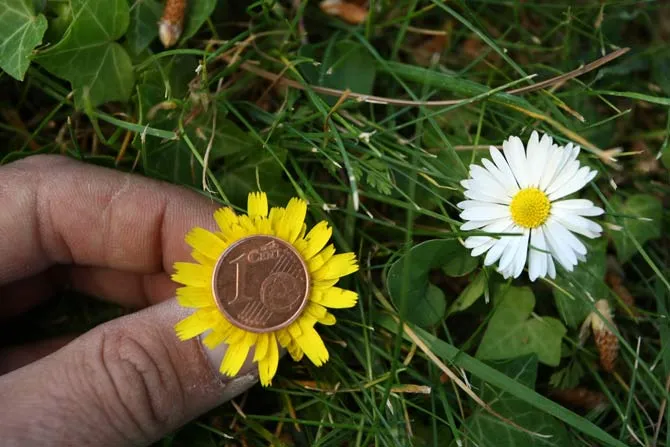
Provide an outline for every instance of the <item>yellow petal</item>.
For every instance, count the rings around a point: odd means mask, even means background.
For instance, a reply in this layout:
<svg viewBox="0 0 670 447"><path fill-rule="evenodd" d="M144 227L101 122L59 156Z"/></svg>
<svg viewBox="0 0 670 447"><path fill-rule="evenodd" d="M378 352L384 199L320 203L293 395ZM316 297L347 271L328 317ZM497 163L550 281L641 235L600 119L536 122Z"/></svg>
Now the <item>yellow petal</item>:
<svg viewBox="0 0 670 447"><path fill-rule="evenodd" d="M303 223L303 224L300 231L297 236L296 240L299 239L304 239L306 233L307 227L307 225Z"/></svg>
<svg viewBox="0 0 670 447"><path fill-rule="evenodd" d="M268 214L268 203L266 194L263 192L251 192L248 196L247 208L249 217L254 218L258 216L262 217L266 217Z"/></svg>
<svg viewBox="0 0 670 447"><path fill-rule="evenodd" d="M256 226L253 220L248 216L244 215L245 216L239 216L239 224L247 234L253 234L257 233Z"/></svg>
<svg viewBox="0 0 670 447"><path fill-rule="evenodd" d="M216 305L211 290L211 288L186 286L178 288L176 292L178 302L182 307L202 308Z"/></svg>
<svg viewBox="0 0 670 447"><path fill-rule="evenodd" d="M276 235L280 238L290 243L294 242L302 229L303 226L307 208L307 203L303 200L296 198L292 198L289 202L286 208L283 216L276 226Z"/></svg>
<svg viewBox="0 0 670 447"><path fill-rule="evenodd" d="M215 261L196 250L192 250L191 255L194 260L200 264L203 265L211 267L213 269L216 263Z"/></svg>
<svg viewBox="0 0 670 447"><path fill-rule="evenodd" d="M220 368L221 373L231 376L235 376L239 372L247 357L251 347L255 342L258 335L254 333L245 331L245 336L240 341L230 344L228 347Z"/></svg>
<svg viewBox="0 0 670 447"><path fill-rule="evenodd" d="M273 234L277 235L277 229L283 219L285 213L285 209L280 207L272 207L269 212L268 218L273 229Z"/></svg>
<svg viewBox="0 0 670 447"><path fill-rule="evenodd" d="M292 342L292 338L289 333L286 329L281 329L275 332L278 341L282 347L286 347Z"/></svg>
<svg viewBox="0 0 670 447"><path fill-rule="evenodd" d="M217 323L217 324L212 327L212 331L204 337L202 341L205 346L210 349L214 349L215 348L222 343L227 342L230 337L231 333L237 329L225 319L221 318Z"/></svg>
<svg viewBox="0 0 670 447"><path fill-rule="evenodd" d="M355 254L350 252L336 255L331 257L323 266L316 271L312 273L312 277L316 280L325 280L338 278L352 273L357 271L358 267Z"/></svg>
<svg viewBox="0 0 670 447"><path fill-rule="evenodd" d="M174 265L176 272L171 276L172 280L181 284L189 286L204 287L210 286L213 274L213 269L211 266L182 262L176 262Z"/></svg>
<svg viewBox="0 0 670 447"><path fill-rule="evenodd" d="M225 342L227 334L226 332L220 332L212 331L205 336L202 340L203 345L204 345L209 349L213 349Z"/></svg>
<svg viewBox="0 0 670 447"><path fill-rule="evenodd" d="M229 241L228 234L232 226L238 224L238 217L234 211L229 207L224 207L226 208L221 208L215 211L214 218L218 225L221 231L224 236L225 240Z"/></svg>
<svg viewBox="0 0 670 447"><path fill-rule="evenodd" d="M187 244L210 259L216 261L225 250L227 246L222 239L213 233L202 228L196 227L188 232L185 238Z"/></svg>
<svg viewBox="0 0 670 447"><path fill-rule="evenodd" d="M302 335L301 329L297 321L287 327L288 332L290 336L294 339Z"/></svg>
<svg viewBox="0 0 670 447"><path fill-rule="evenodd" d="M277 343L274 335L270 335L267 352L265 358L260 361L258 365L259 371L259 376L262 386L267 386L271 385L271 382L276 373L278 367L279 355Z"/></svg>
<svg viewBox="0 0 670 447"><path fill-rule="evenodd" d="M221 317L216 308L210 309L200 309L191 315L180 321L174 326L178 337L182 340L186 340L197 336L205 332L215 326Z"/></svg>
<svg viewBox="0 0 670 447"><path fill-rule="evenodd" d="M322 267L335 253L335 247L331 244L326 247L319 253L307 261L306 261L309 271L312 272L316 271Z"/></svg>
<svg viewBox="0 0 670 447"><path fill-rule="evenodd" d="M287 347L286 348L289 353L294 361L300 361L303 357L304 353L303 351L295 341L291 341Z"/></svg>
<svg viewBox="0 0 670 447"><path fill-rule="evenodd" d="M306 306L305 311L315 319L317 320L325 316L327 312L326 308L319 304L314 302L311 302Z"/></svg>
<svg viewBox="0 0 670 447"><path fill-rule="evenodd" d="M319 318L319 323L325 325L330 326L335 325L337 321L334 315L329 312L325 312L327 313L320 319Z"/></svg>
<svg viewBox="0 0 670 447"><path fill-rule="evenodd" d="M305 310L306 313L315 319L320 323L326 325L335 325L336 321L335 317L326 310L326 308L319 304L312 302L310 302Z"/></svg>
<svg viewBox="0 0 670 447"><path fill-rule="evenodd" d="M254 223L256 228L257 234L268 235L273 235L274 233L270 220L266 217L258 217L254 219Z"/></svg>
<svg viewBox="0 0 670 447"><path fill-rule="evenodd" d="M339 278L326 280L315 280L312 278L313 289L324 289L329 288L335 286L339 280Z"/></svg>
<svg viewBox="0 0 670 447"><path fill-rule="evenodd" d="M317 366L322 366L329 358L329 353L320 336L314 328L308 325L301 324L302 335L295 340L306 356Z"/></svg>
<svg viewBox="0 0 670 447"><path fill-rule="evenodd" d="M253 360L257 362L265 358L267 353L268 347L270 341L269 339L269 335L264 333L259 333L255 348L254 358Z"/></svg>
<svg viewBox="0 0 670 447"><path fill-rule="evenodd" d="M310 299L314 302L321 304L323 306L331 308L348 308L352 307L356 304L358 297L357 293L336 287L320 288L315 286L312 290L312 293Z"/></svg>
<svg viewBox="0 0 670 447"><path fill-rule="evenodd" d="M331 237L332 231L327 222L322 221L315 225L307 235L304 240L306 243L306 247L301 252L304 260L309 260L321 251Z"/></svg>

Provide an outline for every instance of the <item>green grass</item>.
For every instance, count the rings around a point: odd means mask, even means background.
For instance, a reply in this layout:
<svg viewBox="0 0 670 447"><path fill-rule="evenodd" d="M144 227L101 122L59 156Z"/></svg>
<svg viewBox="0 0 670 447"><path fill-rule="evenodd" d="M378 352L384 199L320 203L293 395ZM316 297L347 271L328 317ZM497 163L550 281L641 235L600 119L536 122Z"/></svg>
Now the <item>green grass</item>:
<svg viewBox="0 0 670 447"><path fill-rule="evenodd" d="M223 204L243 205L247 192L261 187L278 206L294 195L309 200L309 221L329 220L337 247L358 253L362 271L343 282L361 294L357 308L336 312L339 325L322 329L332 360L321 368L284 359L271 389L257 387L235 401L245 416L226 404L162 441L159 445L434 446L459 445L670 445L667 379L670 373L670 325L667 320L670 303L668 217L670 150L670 9L663 1L506 1L370 0L368 20L356 27L322 14L316 1L292 9L289 2L256 1L247 7L240 2L221 3L195 36L168 52L156 42L132 59L135 81L129 100L101 105L74 102L70 85L33 62L22 83L0 73L2 164L38 153L63 153L86 162L170 181L203 192ZM566 327L559 366L541 364L532 355L491 363L477 358L477 349L497 307L496 293L511 284L480 263L458 274L437 266L426 267L425 282L440 290L448 307L478 275L485 275L486 294L467 309L418 328L417 319L430 317L430 301L412 295L409 267L396 294L387 289L387 273L409 248L428 239L460 239L458 208L467 166L512 134L527 139L532 129L548 132L560 143L575 141L583 146L581 161L601 171L593 185L580 194L606 208L608 226L599 245L578 274L561 273L556 281L513 280L512 286L531 286L535 297L534 315L560 319ZM589 297L611 301L621 350L615 375L601 370L592 338L579 343L579 322L595 308ZM83 329L119 313L75 297L65 296L42 312L44 335ZM556 388L578 386L603 395L604 404L595 409L569 404L557 397ZM486 411L452 381L442 379L444 368L449 368L506 420L549 437L531 436ZM598 68L534 88L535 84L575 70L621 48L631 49ZM616 273L635 300L635 316L627 311L620 290L605 280L605 270ZM622 150L615 163L607 157L613 149ZM439 43L428 32L442 32Z"/></svg>

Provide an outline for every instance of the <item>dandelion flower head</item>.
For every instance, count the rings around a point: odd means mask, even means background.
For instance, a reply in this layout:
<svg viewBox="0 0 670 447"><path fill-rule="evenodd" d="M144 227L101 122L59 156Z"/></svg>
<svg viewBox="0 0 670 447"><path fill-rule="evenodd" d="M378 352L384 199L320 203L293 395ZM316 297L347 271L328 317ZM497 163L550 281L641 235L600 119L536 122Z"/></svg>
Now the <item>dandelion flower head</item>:
<svg viewBox="0 0 670 447"><path fill-rule="evenodd" d="M304 355L317 366L323 365L329 358L328 350L315 328L316 323L332 326L337 321L328 309L353 307L358 299L355 292L336 287L339 279L356 271L358 267L354 253L336 254L334 246L328 243L333 231L324 220L307 232L305 222L307 202L293 197L286 207L269 209L266 193L249 193L247 215L238 215L229 207L218 209L213 216L220 230L213 232L200 228L193 228L186 236L186 242L193 248L192 255L196 263L177 262L172 279L184 286L177 290L177 301L183 306L196 309L194 313L178 323L175 329L179 338L185 340L202 335L203 344L210 350L225 342L228 346L219 371L232 377L239 372L248 356L257 364L260 381L264 387L270 384L278 368L279 348L285 348L294 360L299 361Z"/></svg>

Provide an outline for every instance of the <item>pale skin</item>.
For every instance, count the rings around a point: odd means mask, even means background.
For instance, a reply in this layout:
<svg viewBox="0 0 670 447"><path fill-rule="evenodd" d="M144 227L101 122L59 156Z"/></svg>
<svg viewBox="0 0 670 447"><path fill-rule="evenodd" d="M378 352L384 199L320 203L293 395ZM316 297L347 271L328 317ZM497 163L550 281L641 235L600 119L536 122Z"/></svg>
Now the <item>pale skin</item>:
<svg viewBox="0 0 670 447"><path fill-rule="evenodd" d="M225 352L224 346L214 352L203 349L198 340L178 341L172 326L190 313L174 301L176 285L169 278L174 262L190 260L190 249L184 242L184 234L194 226L215 230L212 213L218 206L207 198L182 188L133 175L88 165L59 156L35 156L0 167L0 325L48 298L63 284L90 295L138 310L134 313L101 325L84 334L24 346L0 347L0 431L3 445L78 446L148 445L249 388L258 380L255 366L248 361L235 379L221 376L217 370Z"/></svg>

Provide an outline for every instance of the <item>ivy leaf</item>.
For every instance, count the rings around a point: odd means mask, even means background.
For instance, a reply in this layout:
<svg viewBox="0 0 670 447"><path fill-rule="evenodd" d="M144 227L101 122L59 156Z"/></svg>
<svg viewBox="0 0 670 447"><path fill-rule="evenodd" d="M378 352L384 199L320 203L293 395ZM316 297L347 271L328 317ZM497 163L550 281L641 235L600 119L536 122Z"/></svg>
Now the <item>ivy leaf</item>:
<svg viewBox="0 0 670 447"><path fill-rule="evenodd" d="M503 422L497 417L479 407L465 422L469 434L478 446L489 447L497 447L501 445L532 447L541 446L562 446L573 445L572 439L564 424L548 414L535 411L531 405L509 394L502 390L476 380L475 384L476 388L481 390L481 397L484 401L489 402L494 411L532 432L547 436L534 436ZM535 387L538 363L536 355L527 355L504 361L492 362L489 365L531 389Z"/></svg>
<svg viewBox="0 0 670 447"><path fill-rule="evenodd" d="M129 12L130 14L130 24L126 35L130 49L136 54L139 54L147 48L158 35L158 24L162 11L162 7L160 3L155 0L127 0L131 3Z"/></svg>
<svg viewBox="0 0 670 447"><path fill-rule="evenodd" d="M300 70L310 83L325 87L343 90L349 89L353 92L364 94L371 94L376 74L376 67L374 63L370 63L370 55L368 49L359 43L350 41L343 41L339 39L331 39L325 48L322 62L318 64L300 64ZM305 45L300 50L300 55L317 61L317 52L322 45ZM337 102L338 98L330 96L321 96L330 106Z"/></svg>
<svg viewBox="0 0 670 447"><path fill-rule="evenodd" d="M36 60L53 74L69 81L75 93L75 101L80 109L83 105L84 97L94 107L103 103L116 100L125 101L130 97L134 83L134 74L131 60L124 48L114 41L125 35L129 22L129 10L126 0L70 0L73 17L71 23L60 42L39 54Z"/></svg>
<svg viewBox="0 0 670 447"><path fill-rule="evenodd" d="M447 315L462 311L467 309L471 306L482 296L486 290L487 282L487 275L482 271L476 276L460 294L459 296L452 304L449 308Z"/></svg>
<svg viewBox="0 0 670 447"><path fill-rule="evenodd" d="M201 27L213 12L216 6L217 2L216 0L199 0L189 2L189 6L186 13L184 28L181 38L182 41L188 39L197 33Z"/></svg>
<svg viewBox="0 0 670 447"><path fill-rule="evenodd" d="M0 4L0 68L16 79L22 81L30 63L30 57L33 50L37 45L41 44L43 36L48 26L45 16L41 14L35 15L34 3L29 0L3 0Z"/></svg>
<svg viewBox="0 0 670 447"><path fill-rule="evenodd" d="M449 271L453 265L460 266L458 259L470 257L466 249L457 240L444 240L440 239L423 242L413 247L390 267L387 277L387 288L392 299L405 319L422 327L431 326L439 322L444 316L446 308L446 302L443 291L429 282L429 274L431 270L448 267Z"/></svg>
<svg viewBox="0 0 670 447"><path fill-rule="evenodd" d="M611 205L620 217L608 216L608 221L620 226L625 226L622 230L616 231L609 229L609 235L614 241L619 261L623 263L627 262L638 250L628 234L635 238L640 245L650 240L656 239L661 236L661 222L663 210L663 206L660 201L651 195L637 194L629 197L625 202L617 195L611 201Z"/></svg>
<svg viewBox="0 0 670 447"><path fill-rule="evenodd" d="M562 273L555 279L557 287L553 287L553 295L557 308L562 319L569 327L574 328L578 327L592 310L593 305L589 301L605 298L609 295L609 290L604 281L605 274L607 269L607 240L602 239L585 241L588 252L586 261L579 264L572 272Z"/></svg>
<svg viewBox="0 0 670 447"><path fill-rule="evenodd" d="M496 297L497 306L486 330L476 354L477 358L489 360L507 359L532 353L537 354L540 362L552 366L557 366L560 361L562 337L566 334L566 329L560 321L554 318L531 316L535 303L535 298L531 289L527 287L510 287L500 289Z"/></svg>

